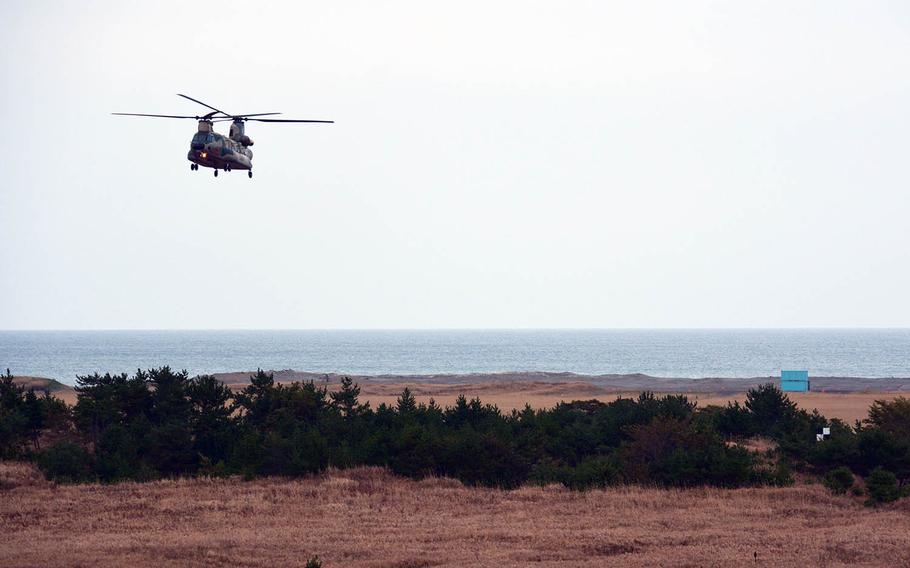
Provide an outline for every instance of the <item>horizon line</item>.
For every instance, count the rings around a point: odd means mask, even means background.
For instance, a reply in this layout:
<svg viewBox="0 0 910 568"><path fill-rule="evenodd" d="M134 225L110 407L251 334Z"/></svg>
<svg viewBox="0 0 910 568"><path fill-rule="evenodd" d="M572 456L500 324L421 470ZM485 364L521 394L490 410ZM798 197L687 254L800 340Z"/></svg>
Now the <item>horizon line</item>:
<svg viewBox="0 0 910 568"><path fill-rule="evenodd" d="M856 330L910 330L910 326L849 326L835 325L829 326L808 325L804 326L697 326L647 327L643 326L627 327L361 327L329 327L323 328L317 327L307 328L281 327L271 328L245 327L205 328L131 328L0 328L0 333L15 332L370 332L454 332L459 331L482 332L541 331L764 331Z"/></svg>

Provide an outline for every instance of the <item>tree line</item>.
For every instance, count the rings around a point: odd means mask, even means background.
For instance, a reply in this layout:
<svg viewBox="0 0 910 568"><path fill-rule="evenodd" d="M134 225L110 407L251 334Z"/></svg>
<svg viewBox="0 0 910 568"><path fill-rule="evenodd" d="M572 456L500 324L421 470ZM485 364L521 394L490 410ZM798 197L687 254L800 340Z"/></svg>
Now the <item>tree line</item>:
<svg viewBox="0 0 910 568"><path fill-rule="evenodd" d="M699 408L684 395L657 396L649 392L608 402L592 400L561 403L552 408L503 411L493 405L460 396L452 406L418 403L407 388L394 405L361 403L359 386L347 377L334 392L312 382L276 384L272 375L259 370L244 389L234 392L212 376L195 376L162 367L133 374L78 376L73 408L46 393L39 395L14 383L9 371L0 381L0 459L34 459L49 478L68 482L142 480L181 476L266 475L301 476L336 467L379 465L407 477L449 476L468 484L512 488L529 483L558 483L577 489L632 483L666 487L788 485L798 474L822 479L834 492L866 492L872 502L895 500L910 490L910 399L874 402L867 419L852 425L800 409L772 383L748 391L745 402ZM770 439L772 450L749 451L743 441L758 437ZM831 434L819 442L815 435L827 426Z"/></svg>

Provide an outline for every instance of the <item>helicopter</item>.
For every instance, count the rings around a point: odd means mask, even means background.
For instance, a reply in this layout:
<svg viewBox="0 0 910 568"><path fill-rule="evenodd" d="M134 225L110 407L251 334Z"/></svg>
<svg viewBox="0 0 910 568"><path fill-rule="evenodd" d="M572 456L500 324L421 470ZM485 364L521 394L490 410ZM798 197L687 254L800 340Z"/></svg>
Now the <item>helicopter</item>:
<svg viewBox="0 0 910 568"><path fill-rule="evenodd" d="M184 119L193 119L198 121L198 129L191 141L187 158L191 163L190 169L197 172L200 166L212 168L216 178L220 170L227 172L234 170L247 170L249 178L252 178L252 163L253 153L249 148L254 143L245 132L245 122L250 121L269 123L335 123L330 120L310 120L251 118L257 117L281 115L277 112L245 114L230 114L189 96L177 93L177 95L206 107L212 111L204 115L190 116L131 113L110 113L114 115ZM232 121L228 137L215 132L213 126L215 122Z"/></svg>

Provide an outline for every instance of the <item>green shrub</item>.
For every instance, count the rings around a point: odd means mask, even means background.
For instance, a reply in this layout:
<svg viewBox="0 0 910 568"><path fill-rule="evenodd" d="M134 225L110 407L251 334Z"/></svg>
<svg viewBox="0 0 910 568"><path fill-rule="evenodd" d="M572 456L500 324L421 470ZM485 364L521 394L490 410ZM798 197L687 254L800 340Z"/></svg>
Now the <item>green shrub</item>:
<svg viewBox="0 0 910 568"><path fill-rule="evenodd" d="M529 476L529 480L534 484L543 486L552 483L559 483L572 490L582 490L605 487L618 482L620 473L615 458L611 456L588 457L576 466L558 466L550 461L544 461L535 465Z"/></svg>
<svg viewBox="0 0 910 568"><path fill-rule="evenodd" d="M49 477L65 480L147 480L184 475L220 476L240 473L246 480L261 475L311 475L328 467L381 466L408 477L453 476L466 484L514 488L526 483L561 483L575 490L624 483L678 487L703 486L792 485L794 472L828 472L824 482L834 493L845 494L853 485L852 471L869 478L873 503L897 497L894 488L869 472L880 467L897 477L899 487L910 480L910 440L907 436L907 402L875 404L869 421L853 426L799 409L773 384L750 390L745 403L700 409L684 396L643 394L606 403L593 400L562 403L550 409L503 412L494 406L460 396L452 407L418 403L410 391L403 392L396 405L383 404L375 409L358 401L359 387L348 378L335 393L313 383L276 384L272 375L259 370L242 391L232 392L211 376L196 377L164 367L128 375L96 375L77 378L78 401L72 413L49 398L25 394L9 375L0 378L0 455L33 456L42 439L66 437L77 445L58 445L41 454L42 468ZM775 442L762 456L728 440L748 436L768 437ZM817 443L816 432L829 425L832 435ZM813 475L805 483L819 483L824 480ZM86 441L92 455L78 445Z"/></svg>
<svg viewBox="0 0 910 568"><path fill-rule="evenodd" d="M225 462L220 460L216 463L212 463L212 460L206 456L200 456L199 461L200 463L196 473L200 476L216 478L222 478L228 476L228 471Z"/></svg>
<svg viewBox="0 0 910 568"><path fill-rule="evenodd" d="M880 428L885 431L896 435L905 439L910 438L910 399L902 396L891 401L883 400L877 400L870 406L869 413L869 418L865 421L872 426Z"/></svg>
<svg viewBox="0 0 910 568"><path fill-rule="evenodd" d="M619 476L615 463L610 458L597 457L595 458L588 458L578 465L563 482L568 487L574 489L584 489L600 487L604 487L615 483Z"/></svg>
<svg viewBox="0 0 910 568"><path fill-rule="evenodd" d="M854 478L852 471L847 466L840 466L827 472L824 477L824 484L832 493L840 495L844 494L853 486Z"/></svg>
<svg viewBox="0 0 910 568"><path fill-rule="evenodd" d="M305 563L305 568L322 568L322 563L317 554L307 560L306 565Z"/></svg>
<svg viewBox="0 0 910 568"><path fill-rule="evenodd" d="M910 480L910 438L876 427L865 427L858 432L857 438L858 460L857 458L858 473L865 473L879 467L895 474L898 479Z"/></svg>
<svg viewBox="0 0 910 568"><path fill-rule="evenodd" d="M772 485L778 487L785 487L792 486L795 482L790 465L786 462L782 461L775 467L768 482Z"/></svg>
<svg viewBox="0 0 910 568"><path fill-rule="evenodd" d="M87 481L92 478L92 457L83 447L73 443L64 441L56 444L38 454L37 463L47 479L67 483L73 483Z"/></svg>
<svg viewBox="0 0 910 568"><path fill-rule="evenodd" d="M879 467L872 471L866 481L866 485L872 504L891 502L900 498L901 493L896 476L891 472L883 469Z"/></svg>
<svg viewBox="0 0 910 568"><path fill-rule="evenodd" d="M777 386L769 383L761 385L748 391L745 403L745 408L751 414L752 424L755 433L776 437L787 430L787 425L793 420L797 413L797 406Z"/></svg>
<svg viewBox="0 0 910 568"><path fill-rule="evenodd" d="M748 436L754 433L754 429L752 415L747 408L741 406L738 400L727 404L725 407L715 407L708 410L709 415L713 422L713 427L719 432L728 436Z"/></svg>
<svg viewBox="0 0 910 568"><path fill-rule="evenodd" d="M698 485L710 485L728 487L742 486L754 477L753 460L748 451L738 446L728 446L716 432L699 430L692 421L658 417L645 425L635 426L630 429L631 442L623 448L622 471L628 481L665 486L684 487Z"/></svg>

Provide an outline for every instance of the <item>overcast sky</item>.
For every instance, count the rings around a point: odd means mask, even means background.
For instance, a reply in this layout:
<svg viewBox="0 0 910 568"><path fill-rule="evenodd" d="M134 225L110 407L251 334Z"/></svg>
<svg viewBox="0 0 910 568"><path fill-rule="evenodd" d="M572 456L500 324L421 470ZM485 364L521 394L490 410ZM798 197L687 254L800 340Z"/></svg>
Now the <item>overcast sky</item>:
<svg viewBox="0 0 910 568"><path fill-rule="evenodd" d="M910 6L905 2L525 2L52 2L4 0L0 5L0 97L4 133L0 139L0 329L239 328L397 328L909 326L910 314ZM234 113L282 111L289 118L335 119L336 125L250 125L255 175L191 172L185 155L196 126L193 121L114 117L112 111L195 115L204 109L174 95L180 91Z"/></svg>

